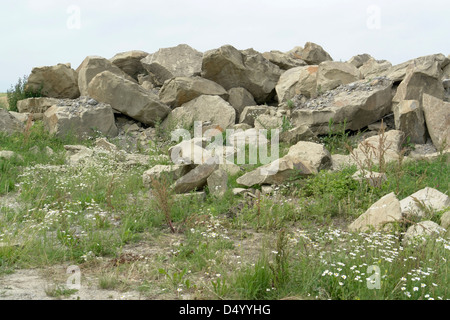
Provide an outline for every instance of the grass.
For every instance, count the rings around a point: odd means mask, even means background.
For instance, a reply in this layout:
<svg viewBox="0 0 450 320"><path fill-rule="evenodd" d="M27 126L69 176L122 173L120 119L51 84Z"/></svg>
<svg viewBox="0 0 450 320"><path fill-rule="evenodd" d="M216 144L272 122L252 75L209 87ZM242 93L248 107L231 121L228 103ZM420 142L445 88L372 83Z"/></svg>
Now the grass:
<svg viewBox="0 0 450 320"><path fill-rule="evenodd" d="M257 197L234 196L230 189L220 201L208 193L204 202L175 198L168 190L169 181L155 181L156 197L152 198L142 182L142 174L149 166L122 167L113 157L97 155L89 166L65 166L65 144L84 144L92 147L92 141L62 140L48 135L38 121L27 133L0 137L1 149L15 152L18 157L0 160L0 276L8 274L19 268L42 268L63 264L80 266L81 273L98 278L96 285L99 289L124 291L137 289L144 298L179 299L370 299L391 300L448 299L449 240L445 238L431 238L425 243L402 244L401 237L406 225L391 233L349 233L345 227L383 195L393 192L401 199L427 186L448 194L449 161L443 156L431 162L423 161L389 163L383 168L389 179L380 188L354 181L351 177L357 169L355 165L337 172L323 171L316 175L293 180L275 188L271 196L261 195ZM46 291L50 297L63 297L73 293L55 287ZM35 146L42 150L48 146L54 151L54 155L29 150ZM236 180L243 172L229 178L229 188L238 187ZM11 197L21 205L12 208L2 201Z"/></svg>

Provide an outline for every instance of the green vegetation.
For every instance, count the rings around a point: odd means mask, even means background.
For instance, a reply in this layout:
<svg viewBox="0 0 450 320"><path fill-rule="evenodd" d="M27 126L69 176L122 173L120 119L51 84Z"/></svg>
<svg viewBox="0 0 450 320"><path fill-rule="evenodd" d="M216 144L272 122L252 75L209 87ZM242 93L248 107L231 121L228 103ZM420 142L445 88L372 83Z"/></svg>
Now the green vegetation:
<svg viewBox="0 0 450 320"><path fill-rule="evenodd" d="M28 78L27 76L23 76L23 78L19 78L17 83L13 86L12 84L11 89L7 91L7 98L9 106L10 111L18 111L17 106L17 102L24 99L36 97L42 97L41 90L35 91L28 90L26 86L27 84Z"/></svg>
<svg viewBox="0 0 450 320"><path fill-rule="evenodd" d="M1 150L15 151L16 157L0 160L0 277L20 268L47 267L63 264L80 266L81 273L98 278L97 287L107 290L138 290L142 297L172 299L299 299L448 299L449 241L443 238L432 238L425 243L405 245L400 241L400 233L405 231L405 226L392 233L353 233L345 231L346 226L383 195L393 192L401 199L427 186L448 194L449 167L447 158L443 155L435 160L391 163L382 167L388 178L380 188L352 179L356 166L346 168L338 172L323 171L316 175L295 179L275 188L270 196L259 193L254 197L242 195L236 196L229 190L221 200L207 193L205 201L198 201L191 197L178 197L170 192L171 180L154 180L152 197L142 183L142 173L155 163L127 167L118 165L106 156L84 165L65 166L65 144L92 145L92 141L61 140L47 134L41 123L37 122L23 134L10 136L0 135ZM330 134L325 141L327 146L339 151L349 138L344 130L337 130L337 136ZM66 297L74 292L58 285L45 291L52 297ZM238 187L236 180L243 172L229 178L229 188ZM9 198L15 199L18 205L6 205ZM43 152L49 146L54 154Z"/></svg>

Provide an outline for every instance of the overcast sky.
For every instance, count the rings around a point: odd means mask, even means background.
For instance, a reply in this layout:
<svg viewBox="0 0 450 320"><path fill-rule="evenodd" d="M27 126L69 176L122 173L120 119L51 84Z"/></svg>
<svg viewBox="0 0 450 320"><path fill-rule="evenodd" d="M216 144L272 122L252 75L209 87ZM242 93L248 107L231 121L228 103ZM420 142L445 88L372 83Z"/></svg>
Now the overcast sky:
<svg viewBox="0 0 450 320"><path fill-rule="evenodd" d="M413 0L307 0L220 0L126 0L47 0L11 1L1 0L0 23L0 92L4 92L22 76L29 75L33 67L70 63L75 70L87 55L99 55L109 59L117 53L132 50L141 50L151 53L159 49L185 43L203 52L229 43L239 49L253 48L261 52L273 50L287 51L296 46L303 46L307 40L319 44L336 60L345 61L357 54L368 53L378 59L385 59L395 64L420 56L436 53L450 54L450 0L417 1Z"/></svg>

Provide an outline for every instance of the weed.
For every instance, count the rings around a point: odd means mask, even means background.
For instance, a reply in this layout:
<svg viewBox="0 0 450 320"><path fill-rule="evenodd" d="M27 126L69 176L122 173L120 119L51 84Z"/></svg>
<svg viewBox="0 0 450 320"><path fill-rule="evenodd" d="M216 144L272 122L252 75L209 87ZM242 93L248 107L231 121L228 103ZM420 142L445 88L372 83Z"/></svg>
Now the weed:
<svg viewBox="0 0 450 320"><path fill-rule="evenodd" d="M24 99L35 97L41 97L42 95L41 93L42 89L35 91L31 91L26 88L28 79L27 75L22 77L24 78L19 78L17 83L13 86L7 91L7 98L10 111L18 111L17 106L17 102Z"/></svg>

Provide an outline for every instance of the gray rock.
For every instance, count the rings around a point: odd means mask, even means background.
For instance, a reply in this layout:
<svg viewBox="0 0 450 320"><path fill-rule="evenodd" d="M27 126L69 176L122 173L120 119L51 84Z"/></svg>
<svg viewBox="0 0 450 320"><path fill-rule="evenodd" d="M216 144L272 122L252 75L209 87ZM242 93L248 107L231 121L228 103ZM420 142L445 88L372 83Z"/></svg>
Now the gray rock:
<svg viewBox="0 0 450 320"><path fill-rule="evenodd" d="M406 138L410 137L410 142L416 144L424 144L426 141L426 136L427 132L422 108L420 108L420 103L416 100L404 100L394 107L395 125L396 129L404 132L406 137Z"/></svg>
<svg viewBox="0 0 450 320"><path fill-rule="evenodd" d="M101 102L110 104L112 108L136 120L148 125L154 125L159 121L163 121L170 112L170 108L159 100L159 97L144 89L136 83L125 79L114 74L108 71L105 71L96 75L89 84L88 91L89 96Z"/></svg>
<svg viewBox="0 0 450 320"><path fill-rule="evenodd" d="M112 137L117 135L118 131L115 122L113 111L110 105L106 104L98 104L94 106L87 103L86 98L81 98L76 100L61 100L60 103L51 107L44 113L43 120L45 128L52 134L62 137L70 135L74 135L80 138L85 138L96 135L99 132L106 136Z"/></svg>
<svg viewBox="0 0 450 320"><path fill-rule="evenodd" d="M138 80L138 74L144 74L146 71L141 62L141 60L149 55L149 53L143 51L137 50L123 52L116 54L113 58L109 59L112 64L118 67L123 71L134 79Z"/></svg>
<svg viewBox="0 0 450 320"><path fill-rule="evenodd" d="M70 64L59 64L55 66L36 67L32 69L32 71L28 78L26 86L27 90L40 92L43 97L62 98L74 99L80 97L80 92L78 88L78 73L70 67Z"/></svg>
<svg viewBox="0 0 450 320"><path fill-rule="evenodd" d="M203 53L200 52L185 44L181 44L175 47L165 48L160 49L156 52L145 57L141 62L145 69L151 74L156 85L162 86L166 80L176 77L188 77L200 75L201 72Z"/></svg>
<svg viewBox="0 0 450 320"><path fill-rule="evenodd" d="M194 169L176 181L173 187L176 193L185 193L201 189L207 184L207 180L210 175L218 168L218 164L200 164Z"/></svg>
<svg viewBox="0 0 450 320"><path fill-rule="evenodd" d="M205 52L202 64L202 77L213 81L219 84L228 90L234 87L242 87L248 90L253 96L257 103L263 103L273 98L275 86L282 72L280 68L263 57L262 54L250 49L244 51L240 51L230 45L226 45L216 49Z"/></svg>
<svg viewBox="0 0 450 320"><path fill-rule="evenodd" d="M202 95L216 95L227 101L228 97L228 92L220 85L212 81L199 77L176 77L166 81L159 92L160 101L173 108L176 108Z"/></svg>
<svg viewBox="0 0 450 320"><path fill-rule="evenodd" d="M372 228L376 230L384 230L390 223L394 222L398 222L402 219L400 203L394 193L391 193L384 196L370 207L367 211L350 224L348 228L351 231L359 231L363 232L368 231Z"/></svg>
<svg viewBox="0 0 450 320"><path fill-rule="evenodd" d="M426 124L428 131L433 143L437 150L445 150L449 148L450 144L450 102L446 102L433 96L424 93L423 98L423 103L422 103L425 119Z"/></svg>
<svg viewBox="0 0 450 320"><path fill-rule="evenodd" d="M327 61L331 61L333 60L331 56L319 45L311 42L307 42L305 45L301 55L301 59L305 61L307 64L312 65L318 65L322 62Z"/></svg>
<svg viewBox="0 0 450 320"><path fill-rule="evenodd" d="M225 194L228 188L228 176L227 172L219 168L219 169L214 171L207 179L207 183L210 194L211 194L217 197L223 197Z"/></svg>
<svg viewBox="0 0 450 320"><path fill-rule="evenodd" d="M18 120L13 116L10 113L10 112L5 109L0 108L0 132L5 133L8 135L10 135L14 133L22 132L24 128L24 127L23 123Z"/></svg>
<svg viewBox="0 0 450 320"><path fill-rule="evenodd" d="M436 237L444 235L446 230L438 225L438 224L432 221L422 221L408 228L403 238L403 244L406 245L414 243L419 242L423 243L429 237Z"/></svg>
<svg viewBox="0 0 450 320"><path fill-rule="evenodd" d="M135 82L134 79L108 60L102 57L98 56L87 56L83 61L77 69L78 75L78 83L79 89L81 96L89 96L88 88L90 83L95 76L105 71L108 71L122 78Z"/></svg>

